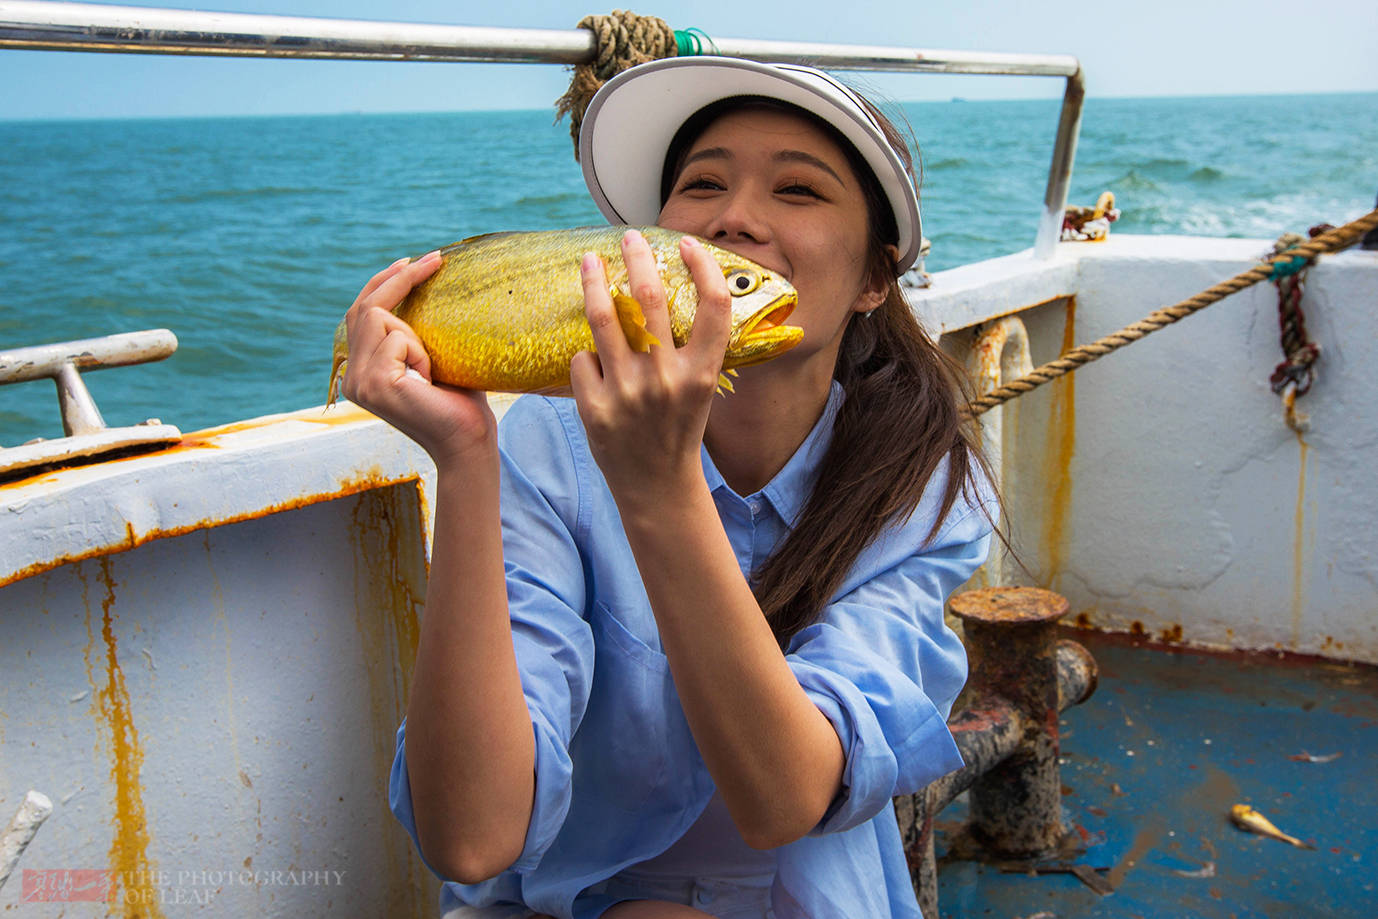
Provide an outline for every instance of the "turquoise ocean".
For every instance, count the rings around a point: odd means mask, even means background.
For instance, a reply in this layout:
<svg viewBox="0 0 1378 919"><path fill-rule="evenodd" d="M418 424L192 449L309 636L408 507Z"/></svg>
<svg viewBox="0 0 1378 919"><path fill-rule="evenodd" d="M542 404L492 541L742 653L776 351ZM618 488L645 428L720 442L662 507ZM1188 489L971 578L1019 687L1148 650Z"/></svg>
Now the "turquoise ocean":
<svg viewBox="0 0 1378 919"><path fill-rule="evenodd" d="M602 223L585 191L564 122L556 126L549 111L0 123L0 349L165 326L177 334L180 350L163 363L89 373L84 377L109 425L127 425L155 416L188 432L226 422L320 404L325 398L333 328L367 277L393 260L478 233ZM1272 239L1323 221L1338 224L1368 212L1378 192L1378 94L1087 100L1069 201L1088 205L1109 189L1124 212L1114 232ZM927 267L940 270L1029 248L1036 232L1060 102L1050 101L910 103L900 106L921 148L923 217L934 248ZM39 381L0 387L0 447L62 434L53 384Z"/></svg>

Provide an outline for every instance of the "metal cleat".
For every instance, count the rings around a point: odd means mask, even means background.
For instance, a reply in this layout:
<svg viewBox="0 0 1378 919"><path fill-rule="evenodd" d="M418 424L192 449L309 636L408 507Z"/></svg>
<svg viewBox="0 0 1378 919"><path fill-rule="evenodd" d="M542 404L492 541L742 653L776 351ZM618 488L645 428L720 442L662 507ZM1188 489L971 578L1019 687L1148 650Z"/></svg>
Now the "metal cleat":
<svg viewBox="0 0 1378 919"><path fill-rule="evenodd" d="M90 462L110 454L155 449L181 440L181 431L154 418L130 427L108 428L81 377L81 372L162 360L175 352L178 340L170 330L156 329L0 351L0 385L49 378L56 384L65 437L56 439L37 438L20 446L0 450L0 479L10 479L42 469Z"/></svg>

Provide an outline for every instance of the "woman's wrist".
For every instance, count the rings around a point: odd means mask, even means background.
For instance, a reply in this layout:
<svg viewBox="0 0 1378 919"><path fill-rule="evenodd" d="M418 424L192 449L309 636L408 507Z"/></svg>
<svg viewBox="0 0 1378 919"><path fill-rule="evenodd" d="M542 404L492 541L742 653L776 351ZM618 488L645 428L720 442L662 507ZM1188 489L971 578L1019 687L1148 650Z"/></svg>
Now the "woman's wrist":
<svg viewBox="0 0 1378 919"><path fill-rule="evenodd" d="M440 443L426 449L436 466L439 484L444 487L454 484L466 487L476 484L475 479L491 478L496 483L499 466L499 452L495 426L481 436Z"/></svg>
<svg viewBox="0 0 1378 919"><path fill-rule="evenodd" d="M699 467L692 477L677 479L658 478L654 481L648 478L623 494L613 492L625 532L635 551L670 551L688 528L700 525L721 528L721 523L712 497Z"/></svg>

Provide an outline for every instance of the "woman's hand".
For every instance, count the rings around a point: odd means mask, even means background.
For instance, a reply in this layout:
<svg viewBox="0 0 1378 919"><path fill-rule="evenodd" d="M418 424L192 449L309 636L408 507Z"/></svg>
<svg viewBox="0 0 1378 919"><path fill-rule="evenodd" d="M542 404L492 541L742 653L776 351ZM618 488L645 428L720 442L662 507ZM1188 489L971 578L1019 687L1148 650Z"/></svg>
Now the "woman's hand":
<svg viewBox="0 0 1378 919"><path fill-rule="evenodd" d="M441 266L442 256L436 250L415 261L400 259L370 279L345 315L350 350L342 390L345 397L389 422L422 446L439 466L452 460L461 460L474 450L492 446L497 425L484 393L432 384L429 357L414 330L391 312L413 289Z"/></svg>
<svg viewBox="0 0 1378 919"><path fill-rule="evenodd" d="M585 255L581 266L586 310L598 353L578 353L571 363L571 385L596 460L624 515L635 508L637 500L661 500L666 492L701 478L700 448L730 333L731 299L722 270L714 258L692 237L682 238L679 249L697 287L700 300L690 338L681 349L674 347L664 287L649 246L640 232L627 231L621 243L633 297L640 303L648 329L662 344L640 353L629 347L612 301L602 261L594 254Z"/></svg>

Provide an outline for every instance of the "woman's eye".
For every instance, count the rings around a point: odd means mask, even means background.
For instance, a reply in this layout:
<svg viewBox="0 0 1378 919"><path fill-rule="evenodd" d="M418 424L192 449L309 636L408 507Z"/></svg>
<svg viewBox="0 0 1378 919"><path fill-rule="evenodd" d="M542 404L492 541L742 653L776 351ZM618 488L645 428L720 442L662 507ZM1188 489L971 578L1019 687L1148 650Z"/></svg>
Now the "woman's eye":
<svg viewBox="0 0 1378 919"><path fill-rule="evenodd" d="M799 183L791 183L780 188L778 193L789 195L800 195L812 197L819 197L817 192L813 187Z"/></svg>
<svg viewBox="0 0 1378 919"><path fill-rule="evenodd" d="M688 180L683 183L680 188L680 192L695 190L721 190L722 186L716 181L703 177Z"/></svg>
<svg viewBox="0 0 1378 919"><path fill-rule="evenodd" d="M734 296L741 296L751 293L759 287L761 282L760 276L756 272L744 269L738 269L728 274L726 278L730 293Z"/></svg>

